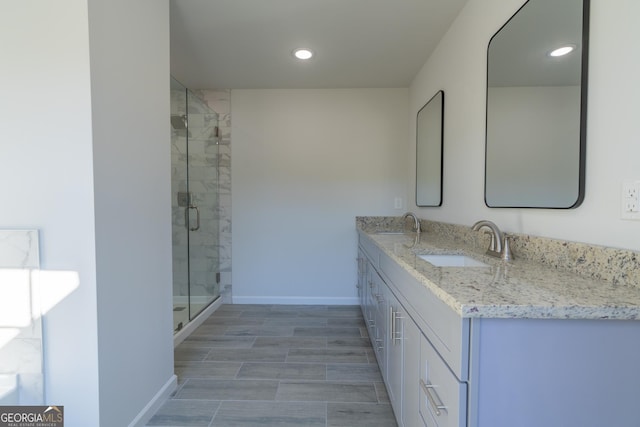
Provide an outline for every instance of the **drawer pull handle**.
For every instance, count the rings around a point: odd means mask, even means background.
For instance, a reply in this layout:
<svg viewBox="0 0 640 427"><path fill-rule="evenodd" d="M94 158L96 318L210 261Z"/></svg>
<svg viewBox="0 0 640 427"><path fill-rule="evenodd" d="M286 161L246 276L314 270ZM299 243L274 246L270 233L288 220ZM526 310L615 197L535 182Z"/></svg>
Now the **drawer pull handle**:
<svg viewBox="0 0 640 427"><path fill-rule="evenodd" d="M395 331L394 333L393 340L394 345L399 344L403 339L403 337L402 332ZM395 315L394 319L394 323L397 322L398 319L403 319L403 317L398 315L400 313L396 312Z"/></svg>
<svg viewBox="0 0 640 427"><path fill-rule="evenodd" d="M392 305L390 305L390 314L389 312L390 320L390 333L389 335L391 339L393 344L395 345L395 313Z"/></svg>
<svg viewBox="0 0 640 427"><path fill-rule="evenodd" d="M392 306L390 308L390 338L393 345L397 345L402 339L401 332L396 331L397 327L397 319L403 319L399 312L395 312Z"/></svg>
<svg viewBox="0 0 640 427"><path fill-rule="evenodd" d="M429 402L432 408L434 409L436 416L440 416L442 411L446 412L447 408L443 403L435 391L433 385L427 384L421 379L420 381L420 385L426 395Z"/></svg>

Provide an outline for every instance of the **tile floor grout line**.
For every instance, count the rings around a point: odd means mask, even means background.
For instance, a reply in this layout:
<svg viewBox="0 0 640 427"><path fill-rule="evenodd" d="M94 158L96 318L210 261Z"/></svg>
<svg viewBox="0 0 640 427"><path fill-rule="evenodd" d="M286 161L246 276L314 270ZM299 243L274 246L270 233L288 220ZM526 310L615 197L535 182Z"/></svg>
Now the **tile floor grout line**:
<svg viewBox="0 0 640 427"><path fill-rule="evenodd" d="M219 402L218 406L214 412L212 417L209 423L208 427L212 427L216 417L222 406L222 402Z"/></svg>

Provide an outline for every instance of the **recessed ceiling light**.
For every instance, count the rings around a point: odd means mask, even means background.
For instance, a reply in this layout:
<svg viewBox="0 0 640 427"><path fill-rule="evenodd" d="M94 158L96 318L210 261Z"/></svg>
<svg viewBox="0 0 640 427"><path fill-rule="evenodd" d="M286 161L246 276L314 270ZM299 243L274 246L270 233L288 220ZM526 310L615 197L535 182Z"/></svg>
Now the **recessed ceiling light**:
<svg viewBox="0 0 640 427"><path fill-rule="evenodd" d="M573 51L576 47L575 45L566 45L553 50L549 53L549 56L554 57L558 57L566 55Z"/></svg>
<svg viewBox="0 0 640 427"><path fill-rule="evenodd" d="M293 51L293 55L298 59L302 60L306 60L311 59L314 55L313 51L310 50L305 48L298 48Z"/></svg>

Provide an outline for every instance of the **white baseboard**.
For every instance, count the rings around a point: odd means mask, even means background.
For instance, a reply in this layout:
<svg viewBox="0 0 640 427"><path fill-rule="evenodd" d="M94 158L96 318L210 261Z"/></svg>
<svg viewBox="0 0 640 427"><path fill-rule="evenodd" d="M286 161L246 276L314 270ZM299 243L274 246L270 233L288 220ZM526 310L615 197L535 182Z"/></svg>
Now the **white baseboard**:
<svg viewBox="0 0 640 427"><path fill-rule="evenodd" d="M218 308L222 305L222 299L223 298L219 297L206 308L194 319L189 322L179 331L174 334L174 348L178 346L182 342L199 326Z"/></svg>
<svg viewBox="0 0 640 427"><path fill-rule="evenodd" d="M358 297L284 297L244 296L233 296L232 298L233 304L272 304L295 305L359 305L359 301Z"/></svg>
<svg viewBox="0 0 640 427"><path fill-rule="evenodd" d="M173 374L164 385L134 419L129 425L129 427L144 427L146 424L177 388L177 376Z"/></svg>

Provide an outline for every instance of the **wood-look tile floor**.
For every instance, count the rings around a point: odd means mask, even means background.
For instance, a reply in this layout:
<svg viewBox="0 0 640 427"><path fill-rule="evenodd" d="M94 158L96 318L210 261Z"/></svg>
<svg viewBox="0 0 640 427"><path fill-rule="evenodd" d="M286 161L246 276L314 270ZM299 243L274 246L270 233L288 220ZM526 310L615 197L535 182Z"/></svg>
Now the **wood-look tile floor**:
<svg viewBox="0 0 640 427"><path fill-rule="evenodd" d="M223 305L175 350L175 371L178 378L178 389L150 420L147 426L251 427L255 426L302 427L397 427L359 306L227 305Z"/></svg>

